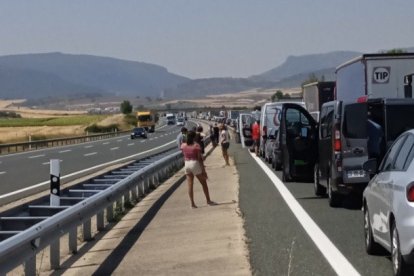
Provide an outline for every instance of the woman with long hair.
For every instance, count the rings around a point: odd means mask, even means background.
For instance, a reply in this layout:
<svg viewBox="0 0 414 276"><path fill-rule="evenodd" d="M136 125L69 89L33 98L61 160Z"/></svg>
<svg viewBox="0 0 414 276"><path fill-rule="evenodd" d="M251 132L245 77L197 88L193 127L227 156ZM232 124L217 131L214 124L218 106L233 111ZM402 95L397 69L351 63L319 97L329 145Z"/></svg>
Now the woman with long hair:
<svg viewBox="0 0 414 276"><path fill-rule="evenodd" d="M194 201L194 194L193 190L194 176L199 180L202 186L205 197L208 205L216 205L210 198L209 191L207 183L207 175L204 164L200 145L195 142L196 133L193 131L189 131L186 138L186 142L181 145L181 149L183 153L185 161L185 171L187 180L188 188L188 192L190 199L192 208L197 208Z"/></svg>

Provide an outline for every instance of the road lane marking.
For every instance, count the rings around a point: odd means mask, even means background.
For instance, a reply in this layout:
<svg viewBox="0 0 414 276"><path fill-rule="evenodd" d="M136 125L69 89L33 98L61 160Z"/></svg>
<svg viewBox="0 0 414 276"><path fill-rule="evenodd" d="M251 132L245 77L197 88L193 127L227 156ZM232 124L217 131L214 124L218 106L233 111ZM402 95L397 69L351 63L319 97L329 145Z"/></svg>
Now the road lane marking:
<svg viewBox="0 0 414 276"><path fill-rule="evenodd" d="M360 275L358 272L346 258L335 246L325 234L307 213L278 177L267 166L261 159L250 152L250 154L271 180L297 219L314 243L337 274L341 276Z"/></svg>
<svg viewBox="0 0 414 276"><path fill-rule="evenodd" d="M142 143L146 142L146 140L141 140L143 141L139 141Z"/></svg>
<svg viewBox="0 0 414 276"><path fill-rule="evenodd" d="M117 142L122 142L123 140L124 139L121 139L117 140Z"/></svg>
<svg viewBox="0 0 414 276"><path fill-rule="evenodd" d="M92 146L94 145L87 145L89 146L84 146L85 149L90 148L94 147Z"/></svg>
<svg viewBox="0 0 414 276"><path fill-rule="evenodd" d="M64 153L73 151L69 149L67 149L69 150L64 150L58 152L60 153Z"/></svg>
<svg viewBox="0 0 414 276"><path fill-rule="evenodd" d="M0 175L6 174L6 171L2 171L1 173L0 171Z"/></svg>
<svg viewBox="0 0 414 276"><path fill-rule="evenodd" d="M106 142L102 143L102 145L106 145L111 143L109 142Z"/></svg>
<svg viewBox="0 0 414 276"><path fill-rule="evenodd" d="M43 157L46 155L44 154L40 155L30 156L27 158L32 159L42 157Z"/></svg>
<svg viewBox="0 0 414 276"><path fill-rule="evenodd" d="M158 139L158 137L154 137L153 139L156 140L154 139Z"/></svg>
<svg viewBox="0 0 414 276"><path fill-rule="evenodd" d="M88 156L96 155L97 153L98 152L94 152L90 153L84 154L85 157Z"/></svg>
<svg viewBox="0 0 414 276"><path fill-rule="evenodd" d="M136 144L134 143L129 143L131 144L127 144L127 146L132 146Z"/></svg>
<svg viewBox="0 0 414 276"><path fill-rule="evenodd" d="M120 148L118 147L112 147L114 148L110 148L110 150L118 150Z"/></svg>
<svg viewBox="0 0 414 276"><path fill-rule="evenodd" d="M61 177L61 180L75 176L92 171L98 169L119 163L148 153L152 151L154 151L176 143L175 139L163 145L132 155L115 160L88 168L75 172L66 175ZM49 186L50 184L50 180L49 180L18 190L2 195L0 195L0 201L12 196L17 195L23 192L29 191L44 186L45 188Z"/></svg>

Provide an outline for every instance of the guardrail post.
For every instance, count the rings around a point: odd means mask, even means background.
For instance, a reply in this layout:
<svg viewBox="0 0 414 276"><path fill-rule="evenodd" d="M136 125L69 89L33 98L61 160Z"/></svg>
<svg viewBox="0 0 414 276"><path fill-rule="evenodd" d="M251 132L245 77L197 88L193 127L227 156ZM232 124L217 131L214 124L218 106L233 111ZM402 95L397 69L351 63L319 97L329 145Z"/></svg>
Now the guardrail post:
<svg viewBox="0 0 414 276"><path fill-rule="evenodd" d="M51 269L56 269L60 268L60 238L58 238L50 244L50 263Z"/></svg>
<svg viewBox="0 0 414 276"><path fill-rule="evenodd" d="M126 205L127 205L131 202L131 198L129 188L124 194L123 198L124 198L123 204L124 202L123 206L125 209Z"/></svg>
<svg viewBox="0 0 414 276"><path fill-rule="evenodd" d="M24 264L24 271L25 275L37 275L36 270L36 256L34 253L28 260L27 258Z"/></svg>
<svg viewBox="0 0 414 276"><path fill-rule="evenodd" d="M91 222L91 220L89 217L83 224L83 240L86 241L92 240Z"/></svg>
<svg viewBox="0 0 414 276"><path fill-rule="evenodd" d="M107 221L110 222L114 220L114 214L113 207L113 203L111 203L106 209L106 213Z"/></svg>
<svg viewBox="0 0 414 276"><path fill-rule="evenodd" d="M104 230L105 226L104 219L104 212L102 211L100 212L96 215L97 223L97 230L100 231Z"/></svg>
<svg viewBox="0 0 414 276"><path fill-rule="evenodd" d="M74 227L70 229L68 235L69 233L69 250L72 254L76 254L77 252L77 226Z"/></svg>
<svg viewBox="0 0 414 276"><path fill-rule="evenodd" d="M139 186L139 195L141 196L145 195L145 180L141 180Z"/></svg>
<svg viewBox="0 0 414 276"><path fill-rule="evenodd" d="M124 210L123 205L123 196L120 196L116 201L116 208L117 212L122 212Z"/></svg>

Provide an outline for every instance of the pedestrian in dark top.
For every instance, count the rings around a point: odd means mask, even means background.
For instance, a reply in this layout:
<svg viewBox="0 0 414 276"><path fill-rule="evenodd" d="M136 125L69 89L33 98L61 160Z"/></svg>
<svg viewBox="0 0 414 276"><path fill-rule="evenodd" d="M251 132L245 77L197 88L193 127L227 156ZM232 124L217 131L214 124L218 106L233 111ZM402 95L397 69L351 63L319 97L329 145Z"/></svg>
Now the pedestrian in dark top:
<svg viewBox="0 0 414 276"><path fill-rule="evenodd" d="M223 157L225 161L225 166L230 166L228 153L228 149L230 144L230 137L226 128L224 124L221 124L220 127L220 137L219 142L221 146L222 150Z"/></svg>
<svg viewBox="0 0 414 276"><path fill-rule="evenodd" d="M204 135L202 126L198 126L196 132L195 142L199 144L201 149L201 153L204 154L205 152L205 147L204 143L205 135Z"/></svg>
<svg viewBox="0 0 414 276"><path fill-rule="evenodd" d="M213 145L217 145L219 141L219 136L220 130L217 124L218 123L215 123L213 128L214 136L214 140Z"/></svg>

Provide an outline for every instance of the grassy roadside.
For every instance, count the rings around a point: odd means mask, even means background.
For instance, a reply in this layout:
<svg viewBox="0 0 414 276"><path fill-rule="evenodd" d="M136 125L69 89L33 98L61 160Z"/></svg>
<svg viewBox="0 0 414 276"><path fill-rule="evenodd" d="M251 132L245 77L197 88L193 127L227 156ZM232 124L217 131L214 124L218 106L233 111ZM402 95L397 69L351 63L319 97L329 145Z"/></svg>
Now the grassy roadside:
<svg viewBox="0 0 414 276"><path fill-rule="evenodd" d="M86 126L94 123L98 123L108 117L107 115L83 115L79 116L71 116L48 118L0 118L0 127L19 127L52 126L63 126L84 125Z"/></svg>

